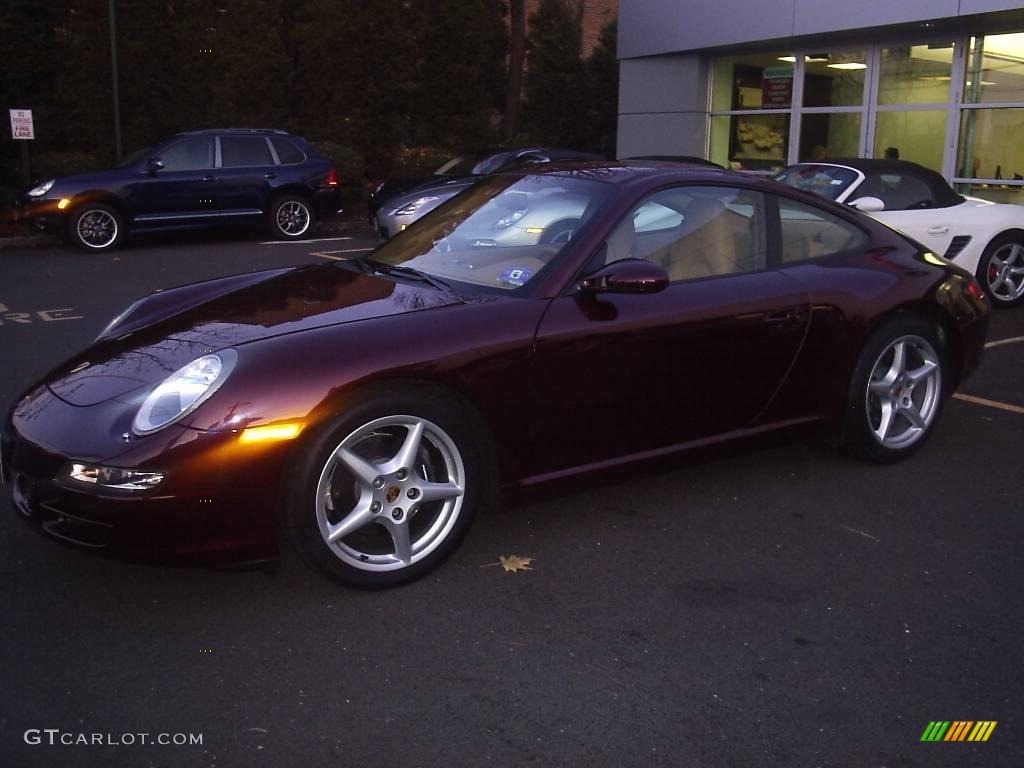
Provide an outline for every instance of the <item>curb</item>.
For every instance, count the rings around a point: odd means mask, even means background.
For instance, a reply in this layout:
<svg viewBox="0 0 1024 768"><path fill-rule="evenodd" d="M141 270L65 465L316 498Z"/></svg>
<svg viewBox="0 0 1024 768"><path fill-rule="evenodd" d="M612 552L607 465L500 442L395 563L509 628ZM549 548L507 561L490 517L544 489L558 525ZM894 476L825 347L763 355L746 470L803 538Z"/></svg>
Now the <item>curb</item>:
<svg viewBox="0 0 1024 768"><path fill-rule="evenodd" d="M6 237L0 237L0 250L19 248L32 248L53 247L63 245L63 241L59 238L55 236L43 234L31 234L25 235Z"/></svg>

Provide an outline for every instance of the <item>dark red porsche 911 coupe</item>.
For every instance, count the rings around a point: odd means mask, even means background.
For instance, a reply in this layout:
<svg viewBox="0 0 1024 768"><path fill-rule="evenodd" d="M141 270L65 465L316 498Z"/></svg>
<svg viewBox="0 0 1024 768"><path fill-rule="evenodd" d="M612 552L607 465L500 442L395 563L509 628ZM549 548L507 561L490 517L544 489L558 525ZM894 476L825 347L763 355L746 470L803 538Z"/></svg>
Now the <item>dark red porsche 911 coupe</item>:
<svg viewBox="0 0 1024 768"><path fill-rule="evenodd" d="M709 168L589 162L491 177L441 206L366 257L325 265L247 274L167 290L138 301L113 321L92 346L53 371L16 402L4 427L3 462L18 513L53 538L134 558L267 556L275 553L279 530L310 561L344 583L364 587L391 586L424 575L452 552L475 516L505 487L530 485L778 430L815 428L833 435L859 457L882 462L906 458L926 441L947 398L980 361L988 322L988 302L972 276L857 211L766 180ZM562 236L554 242L543 233L554 226Z"/></svg>

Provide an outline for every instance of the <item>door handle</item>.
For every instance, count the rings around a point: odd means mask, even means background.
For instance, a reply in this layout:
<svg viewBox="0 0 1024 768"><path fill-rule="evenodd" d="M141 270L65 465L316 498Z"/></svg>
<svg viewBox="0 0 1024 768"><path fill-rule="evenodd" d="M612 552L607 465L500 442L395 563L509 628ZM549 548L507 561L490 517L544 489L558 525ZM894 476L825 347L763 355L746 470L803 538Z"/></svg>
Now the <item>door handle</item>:
<svg viewBox="0 0 1024 768"><path fill-rule="evenodd" d="M273 172L269 172L265 174L264 173L264 178L269 180L277 177L277 174Z"/></svg>
<svg viewBox="0 0 1024 768"><path fill-rule="evenodd" d="M938 235L945 234L949 231L949 227L945 225L936 225L938 226L928 227L927 233L933 235Z"/></svg>
<svg viewBox="0 0 1024 768"><path fill-rule="evenodd" d="M806 313L804 309L797 307L781 310L768 314L764 319L764 324L777 328L793 328L802 326L806 318Z"/></svg>
<svg viewBox="0 0 1024 768"><path fill-rule="evenodd" d="M204 182L213 182L215 177L211 176L205 176L207 177L203 177L201 181Z"/></svg>

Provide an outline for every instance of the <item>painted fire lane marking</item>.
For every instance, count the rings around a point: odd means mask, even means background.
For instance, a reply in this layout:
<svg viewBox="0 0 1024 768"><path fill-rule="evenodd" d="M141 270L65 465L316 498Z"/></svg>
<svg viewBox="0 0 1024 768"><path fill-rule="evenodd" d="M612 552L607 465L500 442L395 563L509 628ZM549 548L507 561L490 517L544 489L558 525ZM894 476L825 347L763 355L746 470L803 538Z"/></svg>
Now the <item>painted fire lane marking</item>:
<svg viewBox="0 0 1024 768"><path fill-rule="evenodd" d="M49 322L84 319L84 316L65 314L75 312L74 308L58 308L25 312L11 311L6 304L0 302L0 327L7 325L17 325L31 324L38 321Z"/></svg>
<svg viewBox="0 0 1024 768"><path fill-rule="evenodd" d="M959 393L955 393L952 398L970 403L999 409L1018 414L1024 415L1024 407L1015 405Z"/></svg>

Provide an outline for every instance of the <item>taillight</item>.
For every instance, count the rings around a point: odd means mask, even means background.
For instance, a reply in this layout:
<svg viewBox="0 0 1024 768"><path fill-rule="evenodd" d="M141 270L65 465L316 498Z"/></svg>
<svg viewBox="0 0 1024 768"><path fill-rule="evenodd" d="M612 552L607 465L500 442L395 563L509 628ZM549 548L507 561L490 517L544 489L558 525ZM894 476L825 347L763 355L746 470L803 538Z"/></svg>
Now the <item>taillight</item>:
<svg viewBox="0 0 1024 768"><path fill-rule="evenodd" d="M325 182L326 186L338 186L338 179L336 169L333 167L331 167L328 172Z"/></svg>
<svg viewBox="0 0 1024 768"><path fill-rule="evenodd" d="M968 294L973 298L980 301L984 299L984 292L976 280L972 278L968 281L967 288Z"/></svg>

